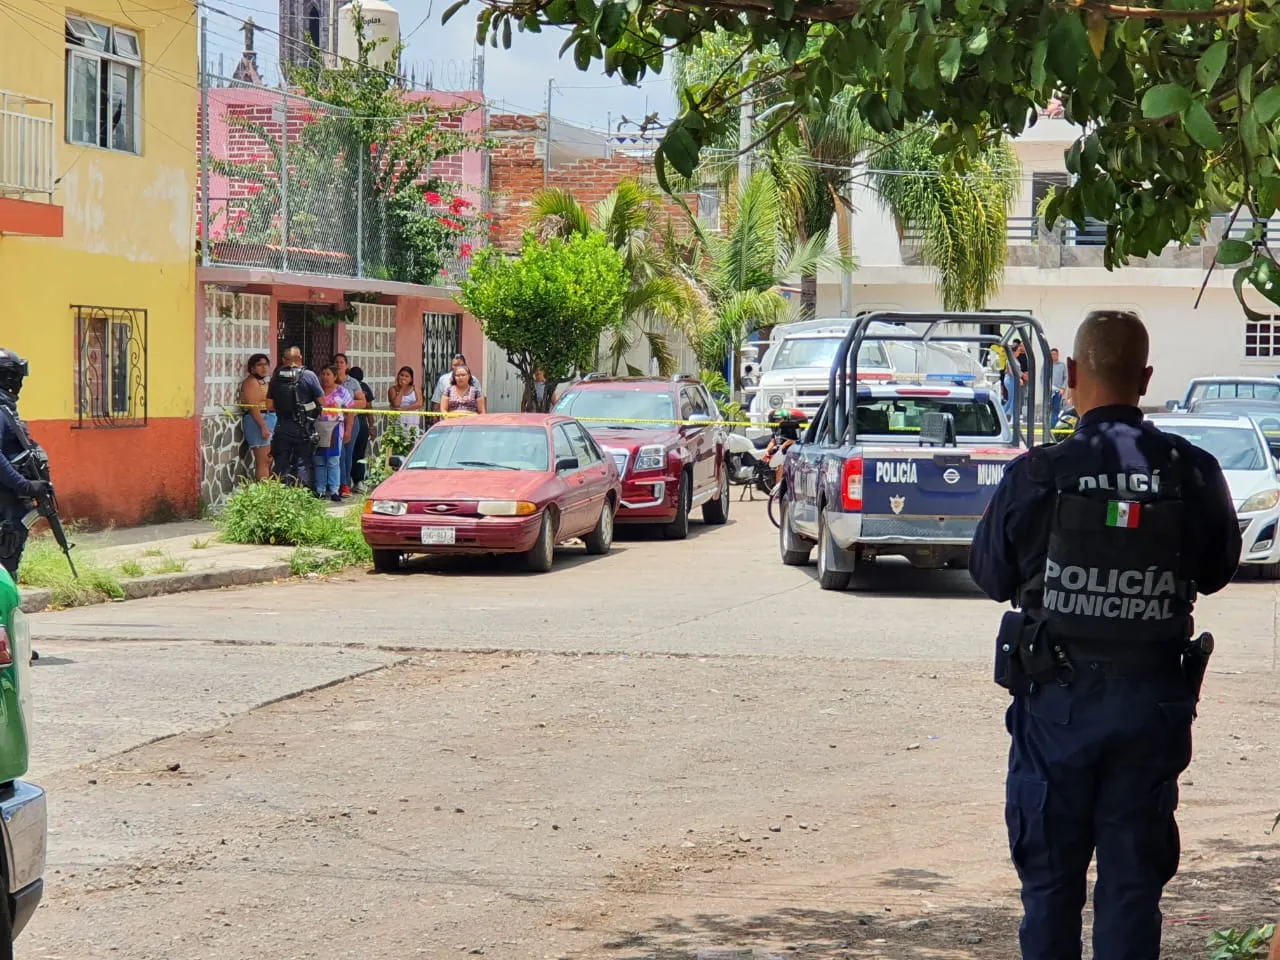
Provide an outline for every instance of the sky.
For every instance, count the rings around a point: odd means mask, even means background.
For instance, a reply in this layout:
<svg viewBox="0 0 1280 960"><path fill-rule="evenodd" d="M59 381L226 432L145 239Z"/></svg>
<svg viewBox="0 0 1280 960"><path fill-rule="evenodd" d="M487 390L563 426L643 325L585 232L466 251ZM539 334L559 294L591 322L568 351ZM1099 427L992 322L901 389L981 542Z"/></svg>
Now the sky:
<svg viewBox="0 0 1280 960"><path fill-rule="evenodd" d="M511 49L485 47L485 94L498 110L539 114L545 110L548 79L554 81L552 115L573 123L603 130L612 121L614 131L623 116L638 122L649 112L658 111L662 120L670 120L674 105L669 79L669 64L663 76L646 80L639 88L627 87L619 79L606 77L598 60L587 73L579 71L573 63L571 49L562 60L557 53L566 33L554 28L537 35L514 32ZM440 25L441 15L453 0L389 0L400 14L400 32L408 40L404 58L406 72L414 66L419 81L429 72L438 78L437 88L460 89L469 75L471 59L480 49L474 45L475 19L482 6L475 0L457 12L448 25ZM226 76L234 70L244 44L238 19L252 17L257 25L278 30L278 6L273 0L209 0L209 51L212 71L217 72L220 54ZM255 42L265 81L274 84L279 78L276 37L260 31Z"/></svg>

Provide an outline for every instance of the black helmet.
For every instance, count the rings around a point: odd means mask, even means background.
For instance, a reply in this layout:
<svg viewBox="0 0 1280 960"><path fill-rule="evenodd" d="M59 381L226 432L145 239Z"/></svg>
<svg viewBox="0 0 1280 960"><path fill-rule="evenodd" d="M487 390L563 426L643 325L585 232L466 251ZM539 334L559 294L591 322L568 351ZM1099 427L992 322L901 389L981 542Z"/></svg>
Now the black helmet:
<svg viewBox="0 0 1280 960"><path fill-rule="evenodd" d="M12 351L0 347L0 388L14 395L18 395L22 387L23 382L29 371L28 362Z"/></svg>

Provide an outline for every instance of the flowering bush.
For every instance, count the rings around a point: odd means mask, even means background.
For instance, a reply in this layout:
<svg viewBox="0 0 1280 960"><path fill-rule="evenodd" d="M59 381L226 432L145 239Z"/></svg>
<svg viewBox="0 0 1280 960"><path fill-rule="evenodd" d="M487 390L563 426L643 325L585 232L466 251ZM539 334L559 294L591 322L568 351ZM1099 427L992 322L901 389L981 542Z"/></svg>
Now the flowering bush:
<svg viewBox="0 0 1280 960"><path fill-rule="evenodd" d="M452 268L461 260L466 261L481 242L488 215L476 212L474 203L464 197L456 196L447 199L442 195L443 185L434 183L425 190L410 187L397 190L388 200L387 207L396 249L389 264L398 278L417 283L435 284L454 275Z"/></svg>

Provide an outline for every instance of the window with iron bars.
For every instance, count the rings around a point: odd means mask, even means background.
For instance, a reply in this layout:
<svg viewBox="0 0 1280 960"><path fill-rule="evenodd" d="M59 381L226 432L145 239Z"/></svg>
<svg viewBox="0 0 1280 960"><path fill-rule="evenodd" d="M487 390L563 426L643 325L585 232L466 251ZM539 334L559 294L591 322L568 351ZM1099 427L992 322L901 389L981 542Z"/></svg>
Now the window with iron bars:
<svg viewBox="0 0 1280 960"><path fill-rule="evenodd" d="M142 309L73 305L71 309L75 317L77 353L77 405L79 426L108 427L145 426L147 422L147 352L148 312Z"/></svg>

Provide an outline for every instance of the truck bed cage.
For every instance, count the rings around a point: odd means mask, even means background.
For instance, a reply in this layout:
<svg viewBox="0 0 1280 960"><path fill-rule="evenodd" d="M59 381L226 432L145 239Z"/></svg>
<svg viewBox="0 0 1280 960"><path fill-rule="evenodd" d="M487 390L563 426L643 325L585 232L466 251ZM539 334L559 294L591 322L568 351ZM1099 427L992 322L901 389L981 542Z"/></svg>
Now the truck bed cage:
<svg viewBox="0 0 1280 960"><path fill-rule="evenodd" d="M1040 401L1047 415L1041 427L1044 443L1052 442L1052 424L1048 422L1048 412L1051 408L1052 376L1049 345L1040 322L1027 313L995 310L965 313L872 311L857 316L838 348L830 369L827 410L821 433L829 445L856 441L855 407L858 387L857 361L862 345L869 341L968 343L1002 346L1008 365L1017 363L1008 346L1013 339L1020 339L1027 348L1029 385L1037 384L1037 370L1042 367ZM897 333L871 333L870 324L877 321L892 324L928 324L924 334L906 337ZM1013 432L1015 443L1023 443L1019 404L1021 389L1020 378L1014 377L1012 390ZM993 326L1002 329L1000 334L960 333L937 336L936 331L960 325ZM1027 389L1025 393L1025 411L1030 441L1034 441L1036 389ZM1038 365L1034 346L1039 347L1043 362Z"/></svg>

